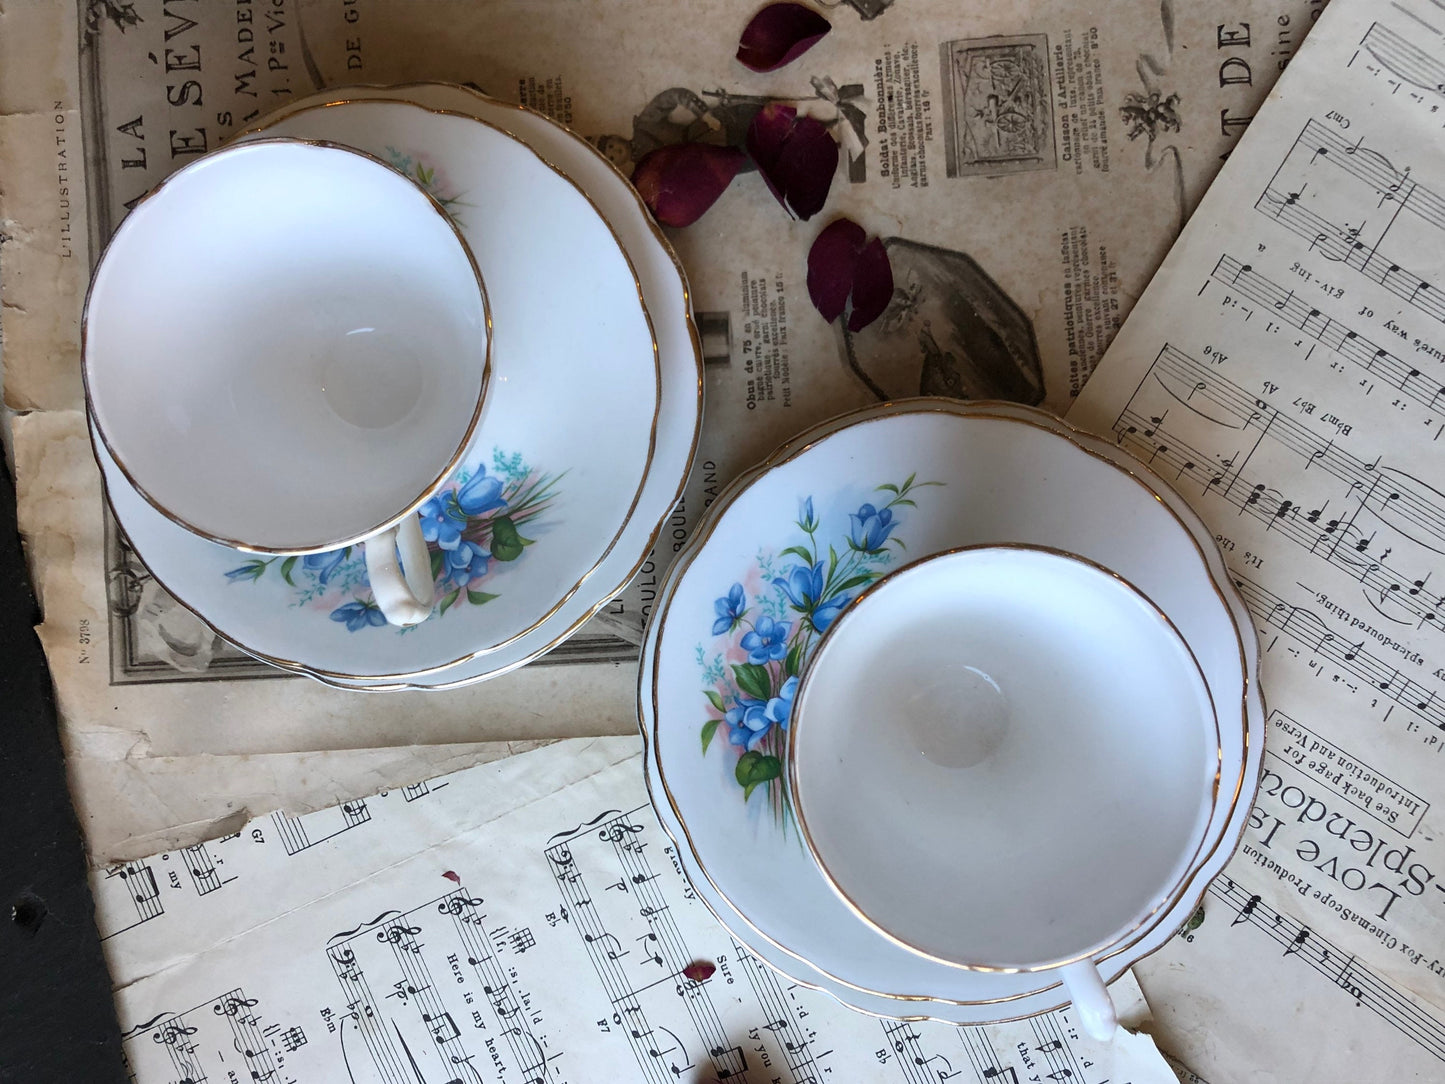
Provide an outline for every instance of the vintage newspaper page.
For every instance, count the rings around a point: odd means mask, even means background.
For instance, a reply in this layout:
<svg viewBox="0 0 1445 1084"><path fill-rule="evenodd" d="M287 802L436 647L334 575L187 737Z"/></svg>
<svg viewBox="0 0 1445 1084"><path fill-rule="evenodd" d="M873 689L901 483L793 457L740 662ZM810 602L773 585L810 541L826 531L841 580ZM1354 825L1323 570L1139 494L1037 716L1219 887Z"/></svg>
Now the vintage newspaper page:
<svg viewBox="0 0 1445 1084"><path fill-rule="evenodd" d="M22 513L70 755L108 759L312 751L624 731L632 728L632 668L655 581L705 505L736 472L806 425L844 409L899 395L999 396L1063 408L1071 401L1193 206L1324 5L1320 0L1115 0L1106 6L1074 0L959 5L951 0L852 0L825 6L834 30L801 60L772 75L753 74L732 59L738 35L757 5L734 0L676 10L644 0L426 0L77 0L73 4L30 0L0 12L0 143L6 403L15 411ZM786 99L828 122L845 150L828 208L813 222L791 222L755 173L746 173L699 223L672 236L691 278L707 364L707 417L693 479L644 575L599 617L540 663L472 690L431 697L362 698L280 675L218 639L160 589L106 513L84 442L76 324L91 263L129 205L162 178L271 110L324 87L420 80L467 82L551 114L590 139L626 172L651 147L680 140L738 141L763 103ZM886 238L899 288L889 313L857 336L826 326L807 303L804 256L818 228L844 213ZM127 822L125 802L106 810L109 824Z"/></svg>
<svg viewBox="0 0 1445 1084"><path fill-rule="evenodd" d="M1445 95L1445 9L1433 0L1335 0L1259 114L1069 417L1116 439L1175 485L1212 527L1262 636L1264 686L1270 709L1261 790L1242 848L1206 904L1205 938L1241 964L1236 984L1288 991L1278 1009L1319 1021L1320 1035L1379 1036L1381 1062L1433 1080L1445 1073L1445 856L1440 756L1445 746L1445 469L1445 244ZM1237 1053L1185 1059L1206 1077L1238 1078ZM1275 1067L1275 1079L1300 1079L1298 1059ZM1220 1021L1240 1020L1247 1009L1219 1004ZM1332 1060L1344 1042L1318 1048ZM1399 1079L1375 1068L1370 1079Z"/></svg>
<svg viewBox="0 0 1445 1084"><path fill-rule="evenodd" d="M1149 1013L1131 976L1113 986L1127 1029L1106 1045L1078 1036L1067 1010L1012 1024L977 1029L864 1017L772 970L715 923L682 877L673 849L646 800L637 738L570 742L300 817L278 813L249 822L224 838L96 871L93 880L130 1070L137 1084L228 1079L315 1083L584 1084L601 1080L821 1084L826 1080L888 1084L1002 1084L1051 1079L1080 1084L1173 1084L1175 1077L1147 1035L1135 1033Z"/></svg>

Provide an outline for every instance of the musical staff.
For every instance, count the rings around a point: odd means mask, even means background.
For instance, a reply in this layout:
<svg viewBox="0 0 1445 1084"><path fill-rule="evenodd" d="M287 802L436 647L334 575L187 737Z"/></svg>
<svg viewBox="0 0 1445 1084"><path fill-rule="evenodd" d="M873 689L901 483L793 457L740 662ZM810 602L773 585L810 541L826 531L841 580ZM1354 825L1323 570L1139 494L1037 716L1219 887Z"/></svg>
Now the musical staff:
<svg viewBox="0 0 1445 1084"><path fill-rule="evenodd" d="M1226 505L1357 581L1373 608L1388 620L1445 632L1445 578L1434 576L1438 553L1445 548L1445 495L1417 479L1378 460L1369 463L1343 450L1335 440L1317 436L1299 422L1220 375L1217 371L1167 343L1113 425L1116 439L1173 482L1193 481L1199 493ZM1257 454L1266 443L1303 465L1293 476L1285 465L1272 472Z"/></svg>
<svg viewBox="0 0 1445 1084"><path fill-rule="evenodd" d="M824 1052L815 1057L813 1045L818 1033L802 1024L808 1013L797 1005L797 988L785 991L777 973L761 961L734 938L732 944L756 998L769 1020L765 1027L783 1047L786 1063L793 1075L794 1084L821 1084L825 1068L819 1063L827 1056Z"/></svg>
<svg viewBox="0 0 1445 1084"><path fill-rule="evenodd" d="M365 800L359 799L339 806L298 817L279 811L272 814L272 820L288 855L294 855L368 822L370 814Z"/></svg>
<svg viewBox="0 0 1445 1084"><path fill-rule="evenodd" d="M1419 48L1386 24L1377 22L1372 25L1362 41L1362 46L1385 68L1405 82L1422 89L1445 95L1445 67L1435 57Z"/></svg>
<svg viewBox="0 0 1445 1084"><path fill-rule="evenodd" d="M1319 342L1398 391L1401 395L1430 410L1445 408L1445 378L1428 376L1415 365L1410 364L1377 343L1356 333L1345 324L1325 314L1318 308L1275 283L1251 266L1226 255L1220 258L1212 274L1217 281L1255 302L1268 307L1278 319Z"/></svg>
<svg viewBox="0 0 1445 1084"><path fill-rule="evenodd" d="M1218 879L1208 888L1208 894L1236 912L1237 920L1233 925L1245 924L1264 933L1282 950L1281 955L1306 965L1337 988L1359 1008L1372 1012L1413 1042L1441 1061L1445 1061L1445 1024L1426 1011L1409 996L1309 927L1261 903L1258 897L1226 876Z"/></svg>
<svg viewBox="0 0 1445 1084"><path fill-rule="evenodd" d="M1322 619L1311 610L1290 604L1255 580L1239 574L1234 581L1255 619L1285 634L1312 652L1336 665L1340 670L1354 675L1382 699L1388 699L1438 730L1445 730L1445 703L1430 689L1401 674L1398 669L1364 648L1363 641L1352 644L1344 637L1332 632Z"/></svg>
<svg viewBox="0 0 1445 1084"><path fill-rule="evenodd" d="M553 1079L547 1048L547 1037L534 1032L531 1020L525 1012L498 952L491 949L484 937L486 914L480 909L484 901L460 888L436 904L438 912L450 916L456 933L466 950L465 962L476 974L505 1041L528 1084L549 1084Z"/></svg>
<svg viewBox="0 0 1445 1084"><path fill-rule="evenodd" d="M165 910L160 898L160 890L153 871L146 862L129 862L107 869L104 876L107 880L118 879L125 887L125 891L136 913L136 919L109 931L101 940L116 936L143 923L162 916Z"/></svg>
<svg viewBox="0 0 1445 1084"><path fill-rule="evenodd" d="M296 1047L272 1046L281 1034L300 1033L299 1027L283 1033L279 1024L262 1029L257 1000L238 987L181 1012L163 1012L127 1030L122 1036L123 1052L135 1079L163 1076L174 1084L203 1084L208 1080L249 1082L253 1084L296 1084L296 1078L285 1069L286 1055Z"/></svg>
<svg viewBox="0 0 1445 1084"><path fill-rule="evenodd" d="M233 877L222 878L215 862L204 843L181 849L187 868L198 895L205 895L217 890L236 878Z"/></svg>
<svg viewBox="0 0 1445 1084"><path fill-rule="evenodd" d="M1414 180L1408 167L1398 169L1388 158L1359 142L1347 143L1314 119L1307 122L1255 205L1255 209L1307 242L1309 250L1352 269L1436 321L1445 322L1445 292L1402 264L1421 242L1414 232L1392 242L1394 256L1380 250L1401 215L1408 209L1414 223L1445 232L1445 198ZM1441 238L1427 232L1426 245L1438 245ZM1319 178L1316 170L1332 169L1329 179ZM1419 253L1420 260L1432 263L1428 249ZM1340 175L1350 178L1350 182L1340 183Z"/></svg>

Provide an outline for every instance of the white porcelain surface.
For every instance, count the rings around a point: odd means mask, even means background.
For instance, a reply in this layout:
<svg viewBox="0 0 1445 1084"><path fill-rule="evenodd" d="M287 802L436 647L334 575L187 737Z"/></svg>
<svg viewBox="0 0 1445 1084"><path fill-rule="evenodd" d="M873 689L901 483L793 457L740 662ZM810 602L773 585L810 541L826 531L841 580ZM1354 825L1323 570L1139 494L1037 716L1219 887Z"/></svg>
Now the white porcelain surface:
<svg viewBox="0 0 1445 1084"><path fill-rule="evenodd" d="M516 507L495 508L494 478L514 494L550 493L542 511L516 531L528 543L509 561L470 554L482 576L462 588L439 572L438 613L405 634L378 626L363 601L349 600L344 592L366 588L357 555L333 555L336 567L269 566L253 578L233 551L196 548L144 514L122 486L111 485L116 515L156 577L232 642L272 662L339 680L376 680L383 684L473 658L482 676L517 664L514 652L493 662L486 656L527 639L536 654L566 634L548 620L572 601L595 607L621 585L591 574L612 553L641 490L660 417L659 359L633 272L614 232L580 190L520 141L491 125L393 100L304 109L269 127L378 149L430 182L472 243L489 285L496 330L493 380L476 443L449 489L456 506L473 499L483 522ZM693 446L690 439L680 466L676 451L666 473L676 491ZM608 439L594 440L598 418L608 418ZM539 646L534 636L546 625L555 633ZM686 301L674 292L672 306L682 309ZM456 528L435 513L443 531ZM695 423L696 401L686 415Z"/></svg>
<svg viewBox="0 0 1445 1084"><path fill-rule="evenodd" d="M427 106L472 114L512 132L585 190L613 226L636 267L657 338L661 368L661 404L653 462L636 509L612 553L582 587L553 617L515 642L485 656L402 683L327 680L341 687L376 690L456 688L492 677L526 663L565 638L630 581L649 554L659 530L680 497L695 451L701 419L702 373L701 353L691 316L687 285L675 256L626 179L585 141L538 113L492 99L462 87L437 83L395 88L354 88L332 92L332 96L346 100L397 94Z"/></svg>
<svg viewBox="0 0 1445 1084"><path fill-rule="evenodd" d="M156 506L200 532L272 552L315 550L358 540L402 516L445 477L470 435L485 385L488 333L484 296L468 249L435 201L384 163L345 148L274 141L216 151L175 173L131 211L108 244L93 278L85 314L84 371L93 414L111 451Z"/></svg>
<svg viewBox="0 0 1445 1084"><path fill-rule="evenodd" d="M1237 615L1227 608L1222 570L1212 580L1205 563L1218 557L1195 540L1144 482L1109 465L1116 454L1105 445L1088 452L1056 433L1062 424L1026 407L922 401L860 412L843 431L834 422L802 437L769 461L783 465L744 479L718 502L666 584L645 652L642 721L654 744L649 783L657 803L668 808L695 875L709 878L720 914L747 928L748 942L785 970L807 959L818 978L842 997L900 998L994 1004L941 1010L946 1018L975 1022L1043 1011L1065 1000L1058 992L1027 1000L1041 988L1040 975L965 972L904 951L863 924L835 897L793 834L757 796L743 803L737 751L718 743L704 756L697 740L704 721L721 713L711 706L702 677L733 583L748 583L747 597L792 565L781 553L798 542L803 523L815 526L821 553L848 552L844 533L870 546L879 541L880 507L854 521L878 497L880 485L898 487L913 475L912 506L898 506L887 528L914 557L961 545L1015 540L1055 546L1110 564L1148 594L1171 617L1195 651L1223 718L1223 794L1206 836L1204 872L1193 877L1169 916L1104 957L1106 978L1122 972L1109 958L1162 942L1187 912L1232 849L1247 810L1237 800L1240 789L1257 778L1259 712L1250 705L1252 740L1246 745L1244 645ZM881 1011L907 1016L912 999ZM776 566L761 576L760 562Z"/></svg>
<svg viewBox="0 0 1445 1084"><path fill-rule="evenodd" d="M1140 959L1160 948L1191 915L1209 880L1218 875L1231 858L1248 817L1262 759L1264 706L1257 688L1258 646L1249 615L1232 583L1208 529L1180 497L1147 471L1137 471L1138 478L1185 527L1207 562L1210 577L1224 597L1239 632L1246 672L1240 677L1238 690L1247 708L1244 732L1222 731L1221 801L1206 837L1206 857L1184 897L1137 942L1100 960L1099 965L1105 979L1112 982ZM821 990L856 1011L882 1017L939 1020L955 1024L981 1024L1023 1017L1060 1008L1068 999L1055 981L1030 993L989 997L987 981L978 987L979 1001L971 1003L909 996L895 997L847 985L768 940L726 900L697 864L683 828L660 789L655 741L650 740L656 719L645 697L639 703L645 750L645 772L654 807L699 898L740 943L792 981ZM1116 447L1031 408L991 402L983 407L993 414L1041 424L1067 436L1089 452L1132 472L1139 464ZM654 622L644 647L640 688L650 688L658 627ZM1240 787L1231 806L1225 804L1231 783Z"/></svg>
<svg viewBox="0 0 1445 1084"><path fill-rule="evenodd" d="M802 836L837 892L879 931L928 956L970 968L1039 970L1097 954L1139 927L1165 905L1196 857L1213 804L1220 740L1208 688L1186 645L1159 611L1117 575L1057 551L1006 546L963 549L926 558L886 575L849 606L815 648L794 702L789 746L790 792Z"/></svg>

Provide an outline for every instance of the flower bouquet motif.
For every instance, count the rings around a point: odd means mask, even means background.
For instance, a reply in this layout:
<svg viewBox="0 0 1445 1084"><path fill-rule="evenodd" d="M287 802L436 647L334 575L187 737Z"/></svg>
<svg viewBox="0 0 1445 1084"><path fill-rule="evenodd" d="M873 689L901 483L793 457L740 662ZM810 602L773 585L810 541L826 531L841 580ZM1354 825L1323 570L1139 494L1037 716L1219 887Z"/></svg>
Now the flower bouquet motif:
<svg viewBox="0 0 1445 1084"><path fill-rule="evenodd" d="M761 787L777 824L786 829L793 815L782 776L790 716L803 665L823 633L864 589L884 574L896 551L907 549L899 535L904 522L900 510L915 507L914 492L942 482L916 482L916 472L900 485L881 484L872 491L879 495L850 514L847 533L831 543L815 513L813 496L804 498L796 524L805 538L776 554L762 552L753 568L714 602L713 653L698 649L709 714L700 731L703 755L720 732L737 757L734 774L745 802Z"/></svg>
<svg viewBox="0 0 1445 1084"><path fill-rule="evenodd" d="M483 463L472 470L462 470L419 508L422 533L427 543L440 617L461 602L480 606L500 596L481 589L500 567L517 560L535 540L524 536L520 529L552 508L561 476L542 474L524 464L519 453L510 455L494 449L491 473ZM293 590L294 605L330 607L329 617L351 632L388 625L371 592L360 547L352 546L324 553L254 559L224 574L233 582L255 583L276 566L277 573Z"/></svg>

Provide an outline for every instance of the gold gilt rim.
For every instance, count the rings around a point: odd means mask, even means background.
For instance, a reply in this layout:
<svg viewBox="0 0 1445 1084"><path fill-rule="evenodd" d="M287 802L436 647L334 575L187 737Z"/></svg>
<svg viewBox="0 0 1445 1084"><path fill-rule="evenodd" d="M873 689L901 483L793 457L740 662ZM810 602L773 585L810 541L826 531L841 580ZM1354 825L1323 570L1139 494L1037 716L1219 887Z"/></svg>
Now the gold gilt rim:
<svg viewBox="0 0 1445 1084"><path fill-rule="evenodd" d="M195 525L163 504L138 482L106 433L92 399L88 328L93 291L107 254L135 219L131 213L119 224L102 250L86 290L80 325L83 395L96 437L105 445L112 461L137 494L162 516L199 538L243 552L282 556L325 552L359 543L416 512L435 489L443 484L464 458L474 438L490 391L492 371L493 323L487 287L468 241L440 203L419 185L413 185L459 241L480 291L486 334L481 380L476 406L458 446L441 473L428 483L422 496L409 503L406 508L364 532L340 540L301 547L275 548L263 547L217 535ZM340 151L374 162L396 176L405 176L388 163L373 154L332 141L302 137L268 137L242 145L227 142L191 165L234 153L246 146L275 145L300 145ZM190 165L163 178L131 207L134 211L164 190L171 182L191 169Z"/></svg>
<svg viewBox="0 0 1445 1084"><path fill-rule="evenodd" d="M563 171L532 149L526 141L499 126L477 117L451 110L436 109L403 99L380 97L359 99L336 99L298 107L269 117L262 123L235 133L226 146L246 145L263 140L249 140L245 145L234 142L250 134L266 130L273 125L296 115L340 105L373 103L406 105L434 114L459 117L495 131L519 144L530 154L560 177L582 196L607 228L625 261L637 292L639 307L647 327L652 348L655 383L654 411L644 468L632 501L615 535L598 559L571 588L536 621L501 642L437 665L402 672L360 675L309 666L296 660L285 659L247 646L243 641L221 629L198 608L170 589L158 575L157 580L176 600L189 609L216 634L263 661L288 671L315 678L329 684L350 679L384 682L428 674L470 661L502 649L541 626L576 593L610 554L623 534L642 495L655 451L658 423L661 407L661 366L655 329L642 292L642 287L631 258L610 222L587 193ZM701 368L701 349L685 291L684 302L696 366L699 372L699 404L692 445L679 487L680 492L688 474L696 447L700 424ZM571 633L579 622L536 653L540 655ZM379 691L395 691L408 686L379 684L367 687ZM494 676L527 662L529 657L488 676ZM666 519L665 514L651 537L655 539ZM604 606L615 590L601 600L593 611ZM356 686L335 684L335 687L354 688Z"/></svg>
<svg viewBox="0 0 1445 1084"><path fill-rule="evenodd" d="M682 497L700 441L704 386L704 370L701 339L692 311L690 283L681 261L632 185L615 165L570 128L541 113L520 105L504 102L469 87L447 82L424 82L389 86L382 84L359 84L352 88L343 88L336 93L358 90L401 91L435 86L463 93L482 102L535 117L564 133L611 171L635 205L640 218L675 269L682 289L682 311L695 372L692 434L678 482L665 510L651 530L639 557L621 579L555 637L522 658L497 669L473 677L437 684L385 683L385 679L363 679L369 684L355 685L345 679L335 680L309 671L295 670L334 688L365 692L422 691L442 691L459 688L504 675L541 657L567 639L596 614L635 577L647 560L676 504ZM278 119L312 106L298 104L295 108L275 113ZM378 96L352 100L361 101L392 100ZM535 147L533 153L552 165ZM510 132L516 139L527 140Z"/></svg>
<svg viewBox="0 0 1445 1084"><path fill-rule="evenodd" d="M1082 452L1129 476L1168 512L1181 527L1202 561L1212 587L1234 626L1242 678L1240 705L1243 733L1240 773L1220 835L1189 883L1192 888L1202 871L1218 853L1245 787L1250 751L1248 711L1251 685L1242 632L1199 541L1178 513L1131 469L1078 442L1073 434L1095 438L1047 412L1009 402L981 400L970 403L923 397L879 404L823 421L782 446L763 461L734 480L712 504L659 589L642 666L639 675L638 718L645 745L650 743L656 755L659 733L655 655L660 650L662 621L684 570L692 562L714 524L740 492L768 470L807 451L812 445L850 424L905 414L946 414L961 417L978 416L1027 425L1062 437ZM963 1000L879 991L840 978L765 933L732 904L702 862L663 774L660 756L656 756L657 779L683 837L680 841L664 823L664 828L680 849L684 844L707 883L747 927L766 942L844 988L899 1001L965 1005L997 1004L1014 1001L1057 987L1057 982L1037 990L995 999ZM1098 963L1131 949L1138 938L1102 958ZM1192 903L1196 909L1215 874L1209 877ZM649 795L657 802L651 773L646 774ZM706 899L702 900L725 926L727 922ZM649 727L645 707L650 701L653 719ZM1242 839L1242 832L1229 850L1234 854ZM650 691L643 683L651 669ZM1140 960L1158 951L1157 947L1139 956ZM1256 673L1260 648L1256 640ZM1139 468L1157 479L1142 463Z"/></svg>
<svg viewBox="0 0 1445 1084"><path fill-rule="evenodd" d="M1151 897L1154 904L1137 922L1102 943L1067 958L1030 965L965 963L926 950L897 935L868 914L845 889L818 850L805 814L796 756L787 757L788 785L801 835L814 861L836 894L860 920L903 949L946 966L987 973L1025 973L1051 970L1079 962L1111 949L1145 926L1153 926L1156 915L1167 914L1181 899L1205 845L1218 808L1223 759L1222 736L1216 703L1195 653L1168 615L1132 581L1092 559L1054 546L1005 542L949 547L921 557L893 569L865 588L832 624L816 644L797 687L788 741L791 750L804 719L807 694L815 685L816 665L842 626L856 624L856 614L888 584L941 558L966 553L1004 550L1043 553L1087 567L1119 583L1142 602L1167 629L1185 653L1206 695L1215 739L1213 780L1207 797L1208 814L1186 864L1168 886Z"/></svg>

